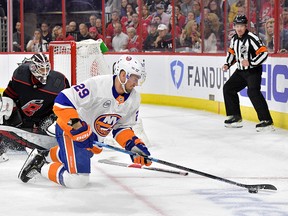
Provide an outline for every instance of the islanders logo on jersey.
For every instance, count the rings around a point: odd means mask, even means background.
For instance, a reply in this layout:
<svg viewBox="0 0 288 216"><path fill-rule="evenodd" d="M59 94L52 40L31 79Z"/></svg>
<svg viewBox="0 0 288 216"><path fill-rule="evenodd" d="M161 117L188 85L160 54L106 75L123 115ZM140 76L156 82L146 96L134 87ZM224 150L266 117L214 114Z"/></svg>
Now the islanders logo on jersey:
<svg viewBox="0 0 288 216"><path fill-rule="evenodd" d="M121 116L116 114L103 114L96 119L94 123L94 127L97 133L98 134L103 137L106 137L113 128L116 123L121 119Z"/></svg>

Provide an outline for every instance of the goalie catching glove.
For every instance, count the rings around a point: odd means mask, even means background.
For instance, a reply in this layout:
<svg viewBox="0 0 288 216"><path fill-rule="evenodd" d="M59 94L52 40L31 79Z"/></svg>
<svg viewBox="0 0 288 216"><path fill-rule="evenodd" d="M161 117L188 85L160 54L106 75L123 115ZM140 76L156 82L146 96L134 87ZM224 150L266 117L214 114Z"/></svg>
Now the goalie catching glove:
<svg viewBox="0 0 288 216"><path fill-rule="evenodd" d="M89 125L84 121L79 120L82 125L83 126L77 129L73 129L70 131L73 140L76 145L81 148L85 148L95 154L98 154L102 152L102 148L98 146L94 145L93 147L93 142L96 140L95 137L96 136L92 131Z"/></svg>
<svg viewBox="0 0 288 216"><path fill-rule="evenodd" d="M152 164L151 160L150 160L145 157L150 156L150 153L145 145L138 137L134 136L133 136L131 140L128 140L126 144L125 149L134 153L137 153L134 155L130 155L132 161L135 163L143 165L149 166Z"/></svg>
<svg viewBox="0 0 288 216"><path fill-rule="evenodd" d="M46 117L41 121L40 120L39 127L42 132L43 133L53 137L55 137L55 132L56 134L55 130L57 117L55 114L50 114L50 115Z"/></svg>
<svg viewBox="0 0 288 216"><path fill-rule="evenodd" d="M8 120L10 117L12 113L13 109L14 103L12 99L8 97L2 97L0 94L0 122L1 126L3 123L3 119Z"/></svg>

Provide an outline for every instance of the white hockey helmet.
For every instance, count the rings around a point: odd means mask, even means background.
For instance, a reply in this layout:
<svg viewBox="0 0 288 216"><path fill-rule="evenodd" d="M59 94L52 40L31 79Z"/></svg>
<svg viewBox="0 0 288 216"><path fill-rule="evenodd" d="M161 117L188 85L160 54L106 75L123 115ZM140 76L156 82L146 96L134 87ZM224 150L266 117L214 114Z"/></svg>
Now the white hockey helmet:
<svg viewBox="0 0 288 216"><path fill-rule="evenodd" d="M144 82L146 78L145 65L144 61L141 63L135 56L127 55L122 55L119 59L114 65L114 74L118 76L123 69L126 73L126 81L129 79L131 74L137 75L139 78L139 80L138 85L142 85Z"/></svg>
<svg viewBox="0 0 288 216"><path fill-rule="evenodd" d="M35 54L31 57L30 62L29 68L31 72L35 77L37 79L43 84L46 84L47 78L48 74L49 76L50 68L50 63L48 59L45 54L41 53L36 53L38 54Z"/></svg>

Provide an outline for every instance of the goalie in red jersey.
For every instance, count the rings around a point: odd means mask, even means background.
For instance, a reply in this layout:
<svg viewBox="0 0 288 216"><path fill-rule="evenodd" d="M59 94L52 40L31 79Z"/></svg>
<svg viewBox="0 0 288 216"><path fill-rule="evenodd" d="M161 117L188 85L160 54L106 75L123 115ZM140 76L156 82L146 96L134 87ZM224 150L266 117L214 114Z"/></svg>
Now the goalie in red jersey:
<svg viewBox="0 0 288 216"><path fill-rule="evenodd" d="M4 91L0 101L0 162L8 160L8 156L5 153L8 148L19 150L21 150L25 147L35 148L39 146L29 146L29 142L24 142L16 133L19 131L14 128L20 128L28 132L47 135L47 128L56 120L53 111L53 107L54 101L59 92L66 88L70 87L69 81L67 79L63 74L50 69L50 63L45 54L41 53L38 53L33 55L30 59L24 59L23 61L14 72L12 78ZM45 149L57 144L53 137L53 143L50 143L49 146L45 146L46 143L37 143Z"/></svg>

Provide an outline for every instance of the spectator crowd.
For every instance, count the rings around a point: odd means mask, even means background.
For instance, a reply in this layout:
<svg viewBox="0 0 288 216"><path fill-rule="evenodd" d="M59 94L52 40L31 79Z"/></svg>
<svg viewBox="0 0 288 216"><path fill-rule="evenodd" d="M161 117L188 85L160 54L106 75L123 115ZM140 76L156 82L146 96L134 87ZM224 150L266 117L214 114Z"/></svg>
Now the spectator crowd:
<svg viewBox="0 0 288 216"><path fill-rule="evenodd" d="M279 25L280 23L279 44L279 50L274 51L274 29L275 21L274 12L275 8L274 5L275 1L269 0L250 0L248 5L247 0L232 0L228 1L222 0L140 0L108 0L106 3L106 19L103 23L101 17L92 14L87 18L87 22L79 23L75 20L69 21L67 26L64 27L59 25L51 26L45 22L39 23L39 29L35 29L33 36L24 36L24 45L25 51L37 52L42 51L48 51L50 41L80 41L88 39L102 39L106 44L110 51L121 52L144 52L174 51L178 52L209 53L225 52L230 39L235 33L233 27L233 20L235 16L249 13L250 22L249 27L251 31L259 36L269 49L269 52L287 52L288 48L288 0L281 0ZM20 45L21 23L18 21L15 27L16 31L13 35L13 47L14 51L20 51ZM227 16L227 22L223 19ZM226 37L225 31L227 31L227 40Z"/></svg>

